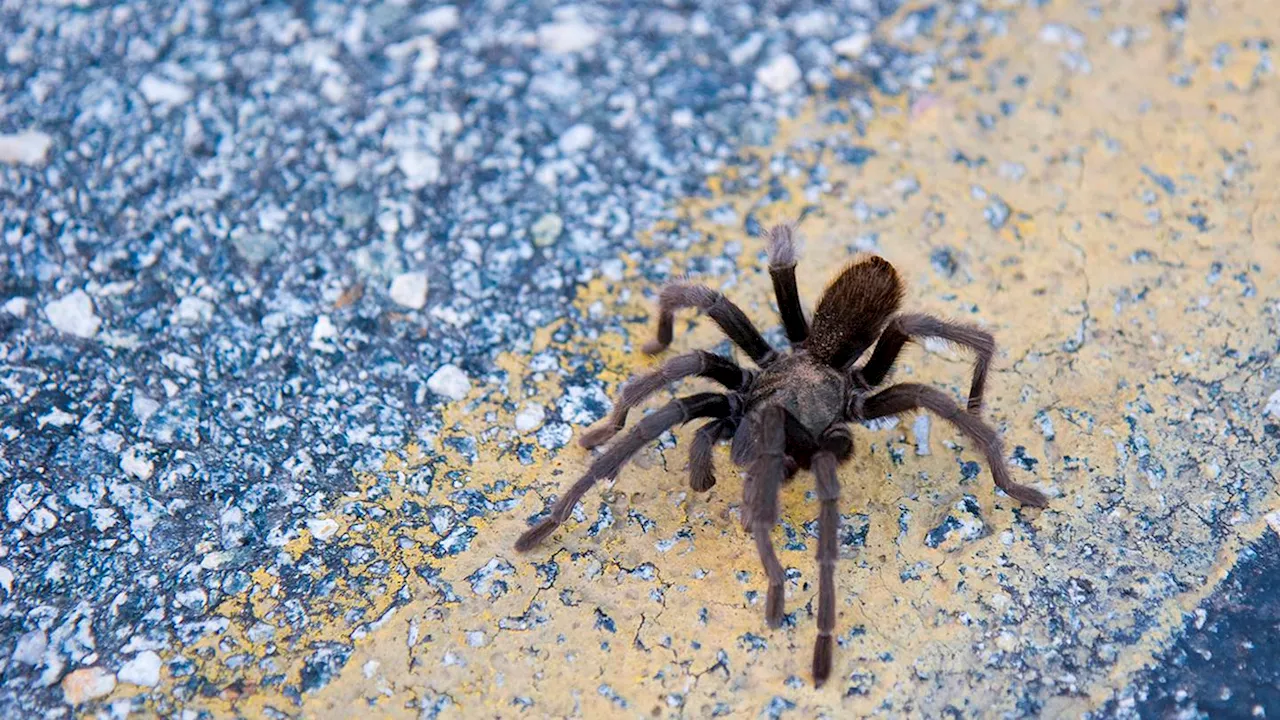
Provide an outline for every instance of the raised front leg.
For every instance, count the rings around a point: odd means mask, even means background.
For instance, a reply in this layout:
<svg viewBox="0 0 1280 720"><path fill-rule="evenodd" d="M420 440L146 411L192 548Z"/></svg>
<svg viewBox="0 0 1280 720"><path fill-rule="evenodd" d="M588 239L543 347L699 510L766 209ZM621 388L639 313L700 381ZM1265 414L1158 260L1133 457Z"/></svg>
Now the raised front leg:
<svg viewBox="0 0 1280 720"><path fill-rule="evenodd" d="M662 289L659 302L659 317L656 337L642 348L646 354L655 354L667 348L673 339L674 311L681 308L695 307L706 312L728 337L762 367L772 362L777 356L775 352L739 307L720 293L705 286L686 283L672 283Z"/></svg>
<svg viewBox="0 0 1280 720"><path fill-rule="evenodd" d="M769 270L780 314L789 341L794 345L799 345L807 339L809 331L798 293L795 275L795 269L797 262L794 228L793 224L785 223L773 226L769 231L767 251L769 259Z"/></svg>
<svg viewBox="0 0 1280 720"><path fill-rule="evenodd" d="M859 372L862 379L868 387L874 387L883 382L895 363L903 347L908 340L926 337L934 337L974 350L976 358L967 405L969 413L980 415L987 373L995 346L993 337L987 332L973 325L948 322L928 315L918 314L906 314L895 317L884 329L870 358Z"/></svg>

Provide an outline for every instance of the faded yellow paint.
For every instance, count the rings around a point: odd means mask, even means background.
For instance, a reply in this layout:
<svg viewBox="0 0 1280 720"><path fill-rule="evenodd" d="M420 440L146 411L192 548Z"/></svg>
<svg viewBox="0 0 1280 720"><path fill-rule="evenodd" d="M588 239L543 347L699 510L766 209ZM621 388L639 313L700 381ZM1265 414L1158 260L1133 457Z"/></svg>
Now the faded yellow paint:
<svg viewBox="0 0 1280 720"><path fill-rule="evenodd" d="M625 715L709 714L720 702L737 714L756 715L777 695L795 703L797 714L936 714L949 704L997 714L1014 710L1025 691L1042 703L1045 716L1077 715L1115 696L1230 569L1241 546L1266 531L1265 513L1280 507L1263 449L1242 442L1233 425L1260 435L1263 389L1248 382L1259 368L1225 354L1274 335L1278 309L1261 306L1280 278L1276 195L1280 141L1271 121L1280 110L1275 76L1258 72L1261 49L1242 47L1242 39L1280 36L1280 25L1266 0L1196 5L1212 22L1192 22L1180 41L1161 24L1158 4L1024 10L968 69L972 81L946 84L910 105L885 97L861 142L878 153L863 167L831 165L832 192L806 199L804 177L782 175L792 200L764 206L763 195L725 195L730 175L710 179L711 198L689 200L679 212L707 242L668 256L677 270L690 256L720 256L731 240L743 242L736 275L714 279L757 320L774 323L760 242L709 222L705 211L726 203L768 221L793 217L812 201L821 211L805 220L800 292L813 301L856 237L878 232L879 251L908 278L910 308L981 322L994 332L1001 348L988 391L988 412L1007 440L1041 459L1038 473L1013 472L1055 497L1049 511L1028 511L995 494L987 473L961 487L956 459L979 460L943 444L964 441L935 422L931 455L893 462L887 448L905 446L905 426L859 431L856 457L841 470L845 512L866 514L866 544L840 562L835 679L820 691L808 682L816 567L810 551L780 551L783 564L801 574L786 590L796 627L769 631L762 617L763 575L735 517L741 485L723 455L717 458L720 482L706 497L689 493L682 468L691 430L679 430L675 451L649 450L586 499L588 522L569 522L543 547L521 558L510 547L523 522L584 469L591 455L573 445L524 467L510 458L515 412L527 399L551 404L564 390L559 373L531 371L527 357L549 347L599 358L611 386L657 362L632 351L652 332L646 320L627 325L626 333L554 343L558 323L539 332L531 352L497 357L505 381L478 385L469 397L444 409L444 427L466 429L480 441L474 464L447 447L409 445L329 510L343 527L329 542L368 547L391 569L378 578L359 565L306 608L317 619L285 647L247 637L255 622L284 626L271 574L258 570L249 591L217 608L230 627L187 650L201 672L228 692L188 702L224 715L293 708L276 687L257 688L266 675L283 673L296 684L307 651L318 642L352 642L348 610L382 622L359 638L339 678L303 699L306 716L410 716L447 694L442 716L511 716L516 695L533 699L532 715L597 717L621 710L610 694L626 700ZM452 492L482 486L494 501L532 487L515 511L474 518L477 534L465 553L437 560L425 550L440 538L428 524L406 524L404 502L451 505ZM929 549L922 539L963 492L977 495L993 535L956 546ZM594 278L579 292L578 307L643 319L650 306L629 258L623 282ZM961 396L971 361L962 354L912 346L896 376L937 384ZM773 152L812 159L811 141L848 129L821 124L813 111L783 127L773 147L755 151L765 169ZM1169 472L1159 481L1119 454L1139 404L1152 454ZM804 477L782 491L783 523L800 530L817 512ZM507 593L475 593L465 578L496 558L511 562ZM1091 589L1081 605L1042 615L1036 596L1085 581ZM412 483L432 450L465 474L448 480L440 467L426 495ZM1045 44L1038 35L1048 23L1069 24L1083 33L1083 46ZM714 326L703 321L675 341L681 349L718 343ZM928 260L938 248L951 248L960 266L954 278L939 277ZM996 231L983 218L984 196L1002 198L1012 213ZM1265 500L1210 522L1226 504L1223 488ZM283 547L295 563L306 562L317 542L304 532ZM585 532L602 497L616 520L593 538ZM1042 410L1054 421L1056 437L1045 440L1036 420ZM1136 31L1128 48L1107 41L1119 27ZM1181 190L1174 196L1154 185L1152 175L1167 175ZM1220 71L1210 61L1219 42L1233 49ZM534 567L551 559L560 567L553 585ZM424 564L438 569L435 590L413 570ZM1091 72L1068 69L1073 51L1087 56ZM1251 268L1252 297L1231 276ZM597 630L597 607L607 613L617 631ZM402 588L415 598L385 618ZM754 651L739 640L750 632L768 645ZM1206 233L1187 222L1197 212L1210 219ZM651 532L628 518L629 509L654 522ZM1191 84L1177 88L1168 77L1190 71ZM990 130L975 120L984 113L997 118ZM1011 117L1001 115L1001 101L1017 103ZM227 669L231 654L254 661ZM456 602L437 590L451 584Z"/></svg>

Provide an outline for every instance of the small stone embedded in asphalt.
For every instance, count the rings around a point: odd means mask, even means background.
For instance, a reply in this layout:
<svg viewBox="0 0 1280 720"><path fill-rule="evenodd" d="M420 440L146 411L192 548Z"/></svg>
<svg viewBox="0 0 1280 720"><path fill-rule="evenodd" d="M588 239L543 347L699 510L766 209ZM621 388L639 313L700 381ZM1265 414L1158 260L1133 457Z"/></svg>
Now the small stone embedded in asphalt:
<svg viewBox="0 0 1280 720"><path fill-rule="evenodd" d="M405 187L410 190L418 190L440 182L442 175L440 159L428 151L415 148L408 148L401 151L398 158L398 166L405 177Z"/></svg>
<svg viewBox="0 0 1280 720"><path fill-rule="evenodd" d="M161 667L161 659L156 652L149 650L140 653L121 667L117 675L119 682L148 687L153 687L159 684Z"/></svg>
<svg viewBox="0 0 1280 720"><path fill-rule="evenodd" d="M64 693L65 703L73 705L78 705L87 701L103 697L109 694L114 690L117 681L115 675L109 671L97 666L75 670L64 677L61 684Z"/></svg>
<svg viewBox="0 0 1280 720"><path fill-rule="evenodd" d="M580 123L570 128L559 138L558 145L561 151L566 154L574 154L590 149L595 139L595 130L589 125Z"/></svg>
<svg viewBox="0 0 1280 720"><path fill-rule="evenodd" d="M993 197L991 202L984 210L984 216L989 225L994 229L1000 229L1005 225L1011 213L1010 207L999 197Z"/></svg>
<svg viewBox="0 0 1280 720"><path fill-rule="evenodd" d="M954 252L950 247L941 247L932 251L930 255L930 262L935 271L941 276L949 278L955 275L959 267L958 261Z"/></svg>
<svg viewBox="0 0 1280 720"><path fill-rule="evenodd" d="M33 130L27 130L13 134L0 134L0 163L17 164L36 166L44 164L52 143L52 137L46 133Z"/></svg>
<svg viewBox="0 0 1280 720"><path fill-rule="evenodd" d="M913 439L915 446L915 454L918 456L926 456L930 454L930 434L931 420L928 414L921 413L914 420L912 426Z"/></svg>
<svg viewBox="0 0 1280 720"><path fill-rule="evenodd" d="M150 478L154 472L155 467L148 455L146 447L141 445L135 445L125 450L120 456L120 468L127 474L139 479L145 480Z"/></svg>
<svg viewBox="0 0 1280 720"><path fill-rule="evenodd" d="M214 308L212 303L199 297L190 296L182 298L174 312L173 317L175 323L191 325L206 322L212 317Z"/></svg>
<svg viewBox="0 0 1280 720"><path fill-rule="evenodd" d="M534 244L540 247L545 247L554 243L563 231L564 223L561 217L554 213L547 213L534 222L531 228Z"/></svg>
<svg viewBox="0 0 1280 720"><path fill-rule="evenodd" d="M311 337L309 345L312 349L322 353L335 353L338 349L336 342L338 335L337 329L328 315L320 315L312 326Z"/></svg>
<svg viewBox="0 0 1280 720"><path fill-rule="evenodd" d="M48 644L47 634L41 630L34 630L19 637L11 657L13 661L35 666L41 662Z"/></svg>
<svg viewBox="0 0 1280 720"><path fill-rule="evenodd" d="M45 312L50 323L59 331L83 338L91 338L96 335L101 325L101 320L96 314L93 302L83 290L77 289L71 293L46 305Z"/></svg>
<svg viewBox="0 0 1280 720"><path fill-rule="evenodd" d="M2 305L0 305L0 309L13 316L19 318L25 317L30 303L27 298L19 297L15 297L8 300Z"/></svg>
<svg viewBox="0 0 1280 720"><path fill-rule="evenodd" d="M795 58L789 54L781 54L774 57L760 67L756 72L756 79L773 93L782 93L788 90L801 79L801 70Z"/></svg>
<svg viewBox="0 0 1280 720"><path fill-rule="evenodd" d="M558 422L545 425L537 432L536 437L539 444L542 448L549 450L554 450L567 445L572 435L572 430L571 426L565 423Z"/></svg>
<svg viewBox="0 0 1280 720"><path fill-rule="evenodd" d="M417 310L425 308L429 286L427 274L423 272L407 272L399 275L393 279L389 289L389 295L394 302L403 307Z"/></svg>
<svg viewBox="0 0 1280 720"><path fill-rule="evenodd" d="M960 500L956 501L940 523L927 533L924 542L926 546L950 552L960 549L965 543L991 535L991 530L983 518L976 497L966 494Z"/></svg>
<svg viewBox="0 0 1280 720"><path fill-rule="evenodd" d="M533 403L529 403L515 416L515 426L518 432L522 434L527 434L536 430L542 425L545 419L545 409L541 404Z"/></svg>
<svg viewBox="0 0 1280 720"><path fill-rule="evenodd" d="M575 18L570 18L540 26L537 31L537 40L542 49L555 54L566 54L584 51L599 43L603 34L601 29Z"/></svg>
<svg viewBox="0 0 1280 720"><path fill-rule="evenodd" d="M457 401L464 399L471 390L471 381L462 369L452 364L445 364L435 371L428 379L427 386L430 391L450 400Z"/></svg>
<svg viewBox="0 0 1280 720"><path fill-rule="evenodd" d="M843 38L835 43L832 48L840 56L852 59L856 59L862 56L869 47L872 39L869 33L858 32Z"/></svg>
<svg viewBox="0 0 1280 720"><path fill-rule="evenodd" d="M307 528L315 539L325 543L334 536L339 528L339 524L331 518L308 518L306 521Z"/></svg>
<svg viewBox="0 0 1280 720"><path fill-rule="evenodd" d="M1264 409L1264 415L1280 418L1280 389L1278 389L1269 396Z"/></svg>
<svg viewBox="0 0 1280 720"><path fill-rule="evenodd" d="M417 25L437 35L449 32L457 28L460 22L460 15L457 7L453 5L443 5L429 10L418 17Z"/></svg>
<svg viewBox="0 0 1280 720"><path fill-rule="evenodd" d="M192 91L186 86L157 76L153 74L149 74L143 77L139 85L139 90L147 101L153 105L179 105L189 102L193 96Z"/></svg>

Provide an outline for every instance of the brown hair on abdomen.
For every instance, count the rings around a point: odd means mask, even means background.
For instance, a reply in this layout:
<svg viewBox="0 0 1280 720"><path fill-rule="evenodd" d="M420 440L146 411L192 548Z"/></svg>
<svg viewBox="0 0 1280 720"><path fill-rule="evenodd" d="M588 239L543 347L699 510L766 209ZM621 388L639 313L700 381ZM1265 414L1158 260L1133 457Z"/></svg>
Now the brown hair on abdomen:
<svg viewBox="0 0 1280 720"><path fill-rule="evenodd" d="M896 271L888 261L876 255L864 255L854 259L825 290L814 313L812 325L806 346L812 356L833 367L840 368L857 359L874 341L889 319L898 309L905 289Z"/></svg>

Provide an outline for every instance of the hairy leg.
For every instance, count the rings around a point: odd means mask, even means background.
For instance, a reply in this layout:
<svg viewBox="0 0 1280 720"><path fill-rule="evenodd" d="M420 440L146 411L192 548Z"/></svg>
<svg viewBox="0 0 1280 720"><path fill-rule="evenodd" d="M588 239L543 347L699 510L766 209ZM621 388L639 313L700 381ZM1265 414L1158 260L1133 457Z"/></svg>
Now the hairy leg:
<svg viewBox="0 0 1280 720"><path fill-rule="evenodd" d="M808 337L809 329L803 311L798 293L795 276L795 269L797 261L794 232L796 228L791 224L779 224L770 229L768 235L768 244L769 270L782 321L788 338L793 345L803 343Z"/></svg>
<svg viewBox="0 0 1280 720"><path fill-rule="evenodd" d="M715 443L731 434L735 421L731 418L722 418L705 423L696 433L690 446L689 457L690 487L697 492L705 492L716 484L712 456L712 451Z"/></svg>
<svg viewBox="0 0 1280 720"><path fill-rule="evenodd" d="M731 411L730 399L722 394L704 393L676 399L642 419L635 428L593 461L587 472L562 495L553 507L549 515L518 538L514 547L521 552L529 550L548 536L568 518L578 500L599 480L615 477L622 465L643 446L656 439L665 431L696 417L726 417Z"/></svg>
<svg viewBox="0 0 1280 720"><path fill-rule="evenodd" d="M1042 508L1048 505L1048 498L1036 489L1014 482L1010 476L1003 457L1002 443L993 429L981 419L960 409L946 393L925 385L905 383L892 386L863 400L861 419L871 419L904 413L916 409L929 410L949 422L978 445L978 449L984 454L996 485L1011 497L1024 504Z"/></svg>
<svg viewBox="0 0 1280 720"><path fill-rule="evenodd" d="M613 437L624 427L628 412L668 384L687 377L698 376L711 379L733 391L740 391L747 387L755 376L753 371L745 370L726 357L703 351L697 351L672 358L653 372L633 378L625 383L610 415L603 424L583 434L579 441L582 447L591 448L599 446Z"/></svg>
<svg viewBox="0 0 1280 720"><path fill-rule="evenodd" d="M747 470L742 509L742 520L745 528L752 533L763 566L769 580L766 607L766 620L771 627L779 627L784 613L784 589L785 573L774 549L771 533L778 519L778 492L786 474L785 433L785 411L778 407L765 408L760 421L754 425L758 434L755 447L756 455Z"/></svg>
<svg viewBox="0 0 1280 720"><path fill-rule="evenodd" d="M812 672L815 685L819 687L830 677L833 664L835 609L834 571L838 555L837 539L840 521L838 504L840 488L836 472L838 463L852 452L852 440L848 428L842 425L831 429L822 441L820 450L812 456L811 467L815 477L817 493L821 504L818 521L819 535L817 554L819 573L818 633L814 649Z"/></svg>
<svg viewBox="0 0 1280 720"><path fill-rule="evenodd" d="M862 379L868 387L875 387L884 381L906 342L914 338L934 337L974 350L976 357L967 406L970 413L980 414L984 389L989 365L994 352L994 339L989 333L973 325L949 322L924 314L904 314L896 317L885 327L870 358L859 371Z"/></svg>
<svg viewBox="0 0 1280 720"><path fill-rule="evenodd" d="M646 354L655 354L666 349L672 341L675 309L695 307L705 311L727 336L761 366L771 363L776 357L776 353L739 307L720 293L705 286L685 283L673 283L664 287L660 294L658 327L656 337L642 348Z"/></svg>

